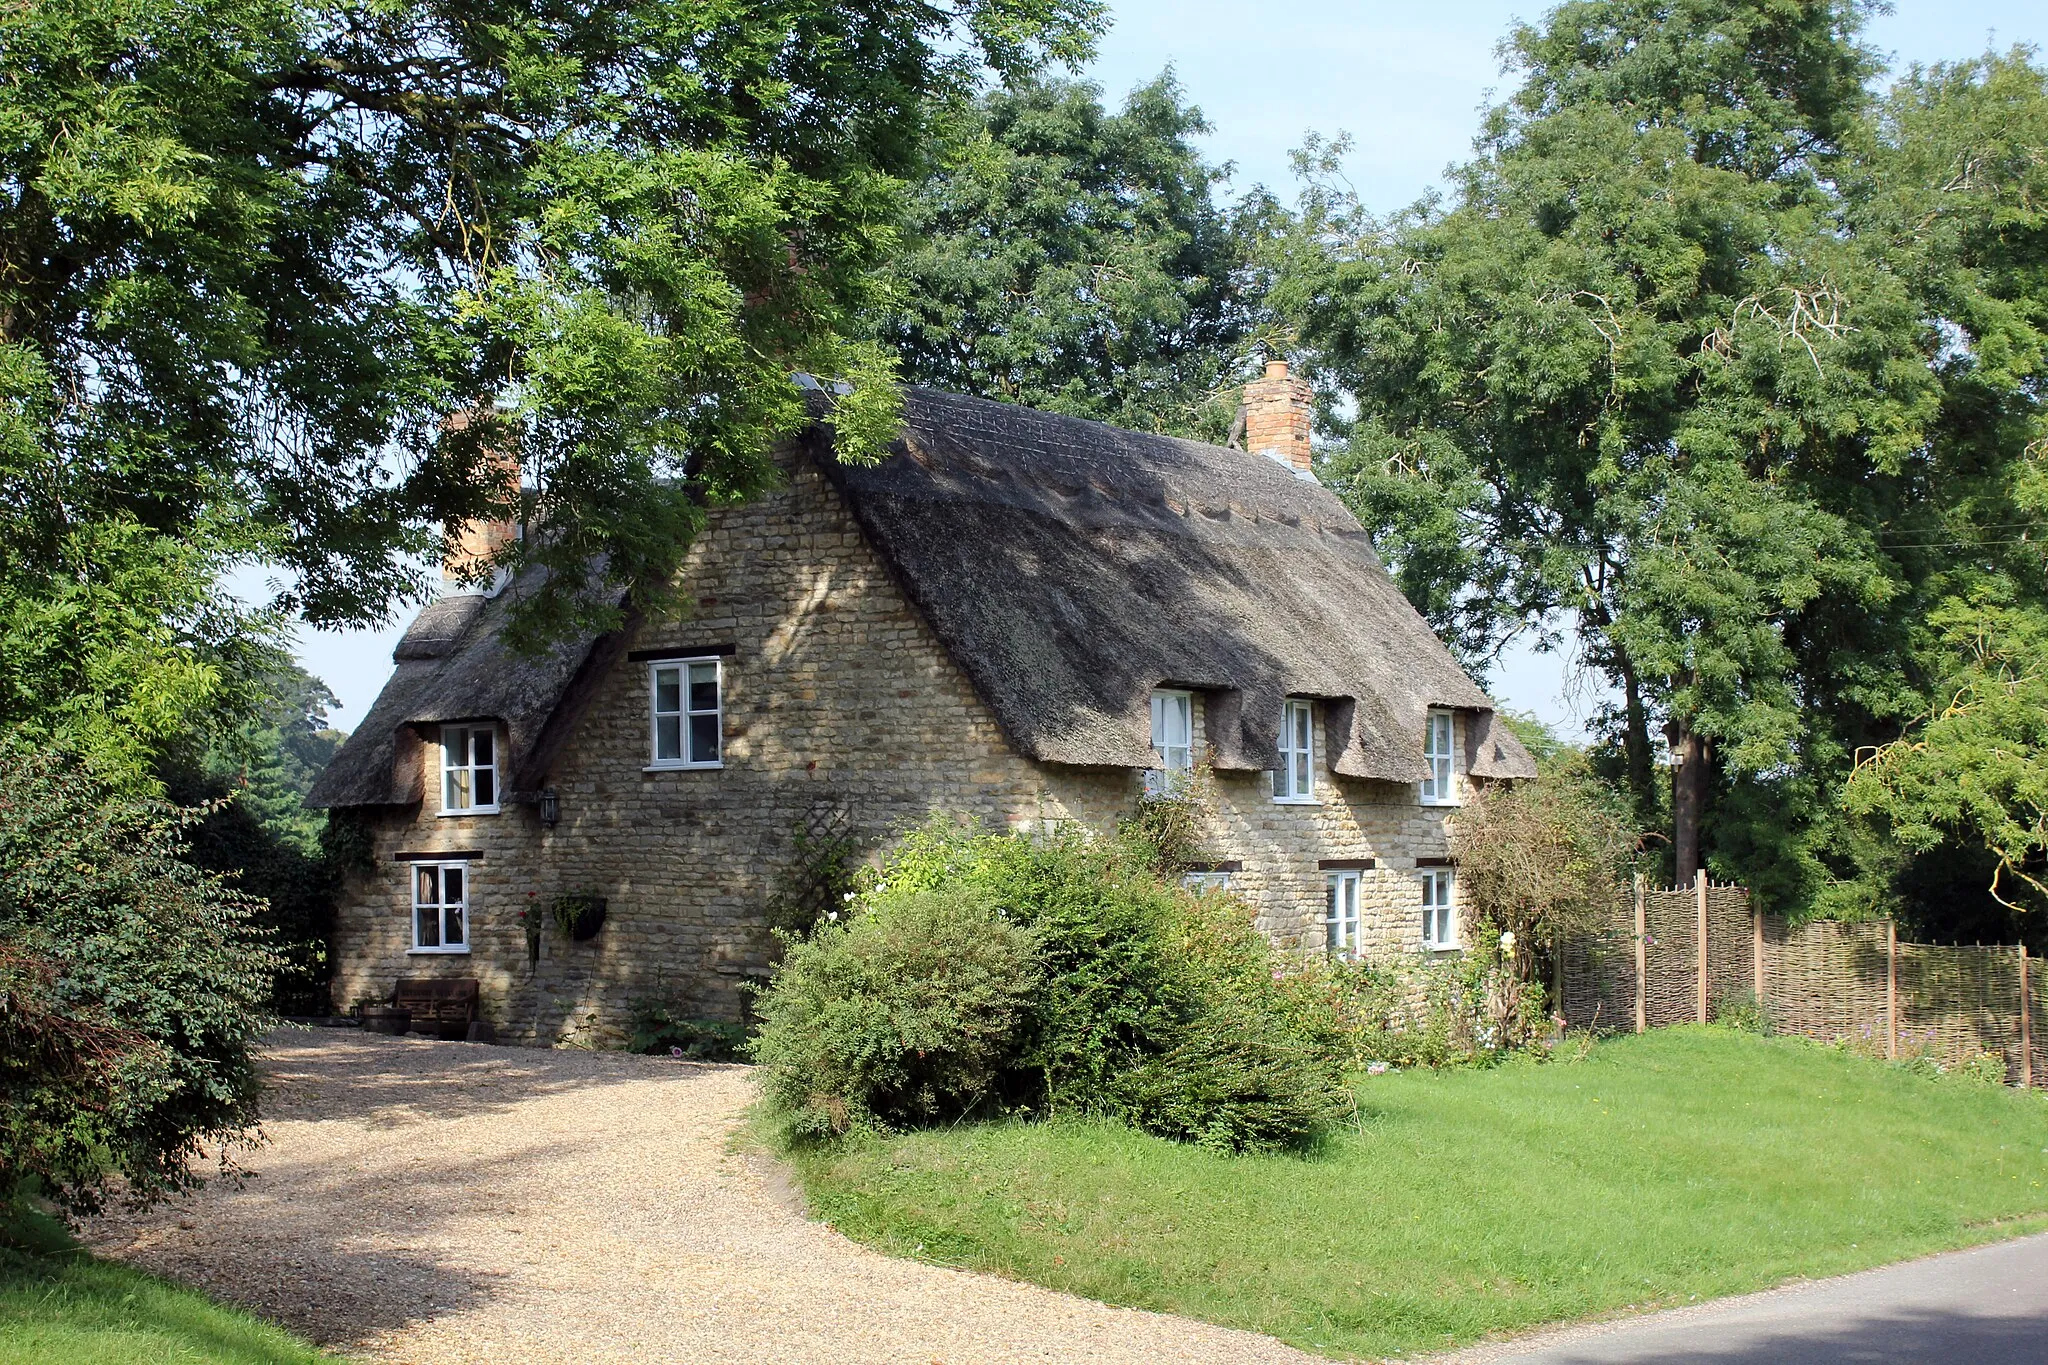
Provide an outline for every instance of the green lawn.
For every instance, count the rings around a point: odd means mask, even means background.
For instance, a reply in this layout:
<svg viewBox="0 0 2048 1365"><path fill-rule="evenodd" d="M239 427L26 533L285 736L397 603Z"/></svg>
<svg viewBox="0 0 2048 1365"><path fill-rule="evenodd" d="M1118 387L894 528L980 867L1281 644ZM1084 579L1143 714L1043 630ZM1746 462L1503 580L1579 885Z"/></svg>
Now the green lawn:
<svg viewBox="0 0 2048 1365"><path fill-rule="evenodd" d="M133 1269L76 1255L48 1257L28 1256L0 1248L0 1365L325 1365L336 1360L277 1328Z"/></svg>
<svg viewBox="0 0 2048 1365"><path fill-rule="evenodd" d="M1711 1028L1682 1028L1605 1042L1580 1063L1371 1078L1361 1087L1362 1125L1309 1158L1222 1158L1103 1124L965 1126L796 1157L813 1211L851 1236L897 1254L985 1269L1101 1299L1258 1330L1333 1356L1399 1354L1435 1349L1557 1321L1748 1291L1793 1277L1828 1275L2048 1227L2048 1100L1954 1080L1930 1080L1801 1040L1772 1040Z"/></svg>

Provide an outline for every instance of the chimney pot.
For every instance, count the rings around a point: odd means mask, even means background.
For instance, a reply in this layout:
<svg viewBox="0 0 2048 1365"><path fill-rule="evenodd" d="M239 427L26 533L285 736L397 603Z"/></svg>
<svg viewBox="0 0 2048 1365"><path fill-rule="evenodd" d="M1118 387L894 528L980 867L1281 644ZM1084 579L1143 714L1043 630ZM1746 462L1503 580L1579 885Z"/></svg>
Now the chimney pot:
<svg viewBox="0 0 2048 1365"><path fill-rule="evenodd" d="M443 595L459 595L480 592L492 597L503 587L503 569L481 588L473 582L465 583L462 578L478 563L495 557L506 545L519 538L519 523L511 518L459 522L448 528L449 532L443 567ZM509 432L501 432L485 452L486 465L502 487L501 498L516 509L522 496L520 463ZM477 415L466 412L452 415L445 423L446 430L457 431L467 428Z"/></svg>
<svg viewBox="0 0 2048 1365"><path fill-rule="evenodd" d="M1288 363L1283 359L1267 360L1263 376L1245 386L1245 448L1251 453L1272 458L1302 474L1312 476L1313 459L1310 441L1313 395L1310 385L1289 375Z"/></svg>

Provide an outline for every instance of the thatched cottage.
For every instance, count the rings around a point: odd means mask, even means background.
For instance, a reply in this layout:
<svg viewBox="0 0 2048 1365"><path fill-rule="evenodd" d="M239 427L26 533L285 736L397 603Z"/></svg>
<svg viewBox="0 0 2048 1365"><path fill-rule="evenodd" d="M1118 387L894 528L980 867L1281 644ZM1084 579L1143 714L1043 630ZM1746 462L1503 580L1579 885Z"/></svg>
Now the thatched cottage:
<svg viewBox="0 0 2048 1365"><path fill-rule="evenodd" d="M399 643L392 679L315 789L316 803L352 811L370 835L371 863L348 878L334 940L336 1002L387 996L399 976L473 976L500 1035L535 1041L616 1035L633 999L662 996L703 1015L736 1018L771 957L765 907L825 837L873 848L938 811L1020 831L1109 826L1152 787L1206 771L1208 879L1230 884L1280 945L1341 952L1455 949L1458 930L1445 824L1472 781L1534 776L1531 758L1387 576L1357 521L1310 473L1307 389L1278 363L1247 389L1243 450L1149 435L995 403L912 389L894 455L874 468L839 464L822 423L780 450L781 490L714 515L680 571L687 609L533 659L512 654L500 633L517 581L497 595L453 592L423 609ZM603 898L604 928L586 941L526 930L558 896Z"/></svg>

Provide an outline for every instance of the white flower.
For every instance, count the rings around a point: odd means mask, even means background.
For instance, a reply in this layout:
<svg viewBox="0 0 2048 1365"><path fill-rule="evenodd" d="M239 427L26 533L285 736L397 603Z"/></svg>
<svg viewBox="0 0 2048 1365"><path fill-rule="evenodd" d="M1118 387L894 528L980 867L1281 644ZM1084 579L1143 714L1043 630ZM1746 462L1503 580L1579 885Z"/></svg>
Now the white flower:
<svg viewBox="0 0 2048 1365"><path fill-rule="evenodd" d="M849 891L843 894L843 901L848 902L855 901L857 892Z"/></svg>
<svg viewBox="0 0 2048 1365"><path fill-rule="evenodd" d="M839 918L839 912L835 910L827 913L827 919L830 921L837 921Z"/></svg>
<svg viewBox="0 0 2048 1365"><path fill-rule="evenodd" d="M1500 940L1500 948L1503 953L1512 953L1515 945L1515 935L1511 930L1502 934Z"/></svg>

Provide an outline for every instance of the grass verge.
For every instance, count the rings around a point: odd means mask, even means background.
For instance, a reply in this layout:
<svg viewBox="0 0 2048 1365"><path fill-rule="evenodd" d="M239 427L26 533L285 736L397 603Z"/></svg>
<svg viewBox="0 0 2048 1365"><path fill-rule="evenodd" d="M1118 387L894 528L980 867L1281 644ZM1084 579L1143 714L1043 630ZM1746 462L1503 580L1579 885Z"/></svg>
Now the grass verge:
<svg viewBox="0 0 2048 1365"><path fill-rule="evenodd" d="M338 1360L278 1328L142 1272L75 1252L35 1256L0 1246L0 1365L329 1365Z"/></svg>
<svg viewBox="0 0 2048 1365"><path fill-rule="evenodd" d="M1311 1157L1220 1157L1101 1123L988 1124L792 1153L811 1211L852 1237L893 1253L986 1270L1103 1300L1260 1331L1323 1354L1377 1356L1435 1350L1550 1323L1745 1292L1797 1277L1830 1275L2048 1227L2048 1100L1955 1080L1933 1080L1797 1039L1766 1039L1716 1028L1682 1028L1604 1042L1582 1063L1374 1077L1361 1086L1362 1130L1337 1136Z"/></svg>

